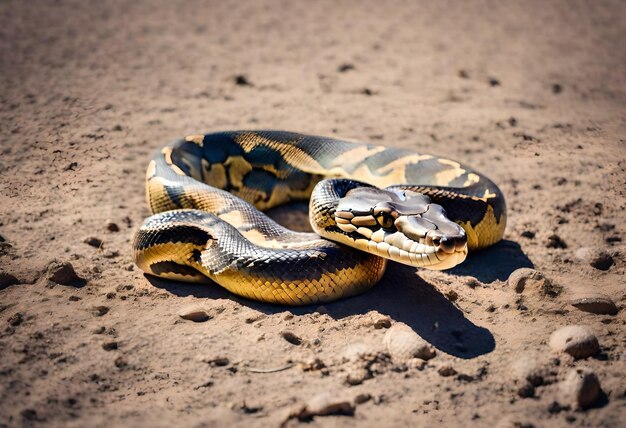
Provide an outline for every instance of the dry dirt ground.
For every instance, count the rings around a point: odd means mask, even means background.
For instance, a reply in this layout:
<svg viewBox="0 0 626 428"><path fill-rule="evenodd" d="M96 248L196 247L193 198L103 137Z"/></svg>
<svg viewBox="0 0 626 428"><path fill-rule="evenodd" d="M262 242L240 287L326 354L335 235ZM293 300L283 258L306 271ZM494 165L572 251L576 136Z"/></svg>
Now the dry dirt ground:
<svg viewBox="0 0 626 428"><path fill-rule="evenodd" d="M349 415L314 416L307 426L619 426L626 415L625 265L626 109L625 7L623 2L546 2L150 1L4 1L0 2L0 270L0 426L199 426L300 424L297 409L319 394L329 393ZM151 155L168 141L189 134L219 130L261 128L345 137L459 159L492 177L508 197L509 221L504 241L449 272L437 273L392 265L379 285L366 294L319 307L290 308L257 303L233 296L216 286L197 286L147 279L133 264L130 249L133 233L149 213L144 202L143 175ZM398 363L389 358L383 339L391 324L405 323L437 350L435 358ZM550 335L561 326L585 325L599 340L599 351L578 360L549 346ZM593 370L600 384L587 409L579 409L571 397L577 386L567 380L573 369ZM51 261L70 262L83 280L64 286L51 281ZM551 281L531 281L523 291L506 281L512 271L532 266ZM182 320L177 313L191 304L200 305L208 316L205 322ZM302 222L301 206L274 214L295 225ZM570 304L581 296L597 303L586 309ZM120 231L106 229L111 221Z"/></svg>

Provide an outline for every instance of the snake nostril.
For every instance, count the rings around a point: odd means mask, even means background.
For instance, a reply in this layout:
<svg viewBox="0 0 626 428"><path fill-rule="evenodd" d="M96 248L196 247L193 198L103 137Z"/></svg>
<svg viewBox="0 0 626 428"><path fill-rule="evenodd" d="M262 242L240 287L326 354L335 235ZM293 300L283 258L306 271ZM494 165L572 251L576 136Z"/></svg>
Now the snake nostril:
<svg viewBox="0 0 626 428"><path fill-rule="evenodd" d="M459 236L450 236L442 237L440 240L439 248L447 253L452 253L458 250L459 251L464 248L466 243L466 239L464 235Z"/></svg>

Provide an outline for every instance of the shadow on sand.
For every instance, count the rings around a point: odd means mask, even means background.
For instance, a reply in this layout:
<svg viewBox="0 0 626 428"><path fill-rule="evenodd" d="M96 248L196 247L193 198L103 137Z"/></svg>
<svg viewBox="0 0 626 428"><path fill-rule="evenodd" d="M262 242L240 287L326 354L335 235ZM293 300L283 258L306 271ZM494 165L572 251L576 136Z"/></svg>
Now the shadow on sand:
<svg viewBox="0 0 626 428"><path fill-rule="evenodd" d="M334 302L324 304L325 311L335 320L355 315L364 314L373 310L390 317L394 320L408 325L424 339L440 350L460 358L468 359L489 353L496 347L494 337L488 329L475 325L464 316L463 312L430 284L418 276L419 269L390 262L381 282L364 294ZM504 240L496 245L469 258L461 265L447 272L453 275L474 277L484 283L507 279L511 272L521 267L532 267L533 265L516 242ZM241 304L269 315L288 310L297 315L315 312L320 306L287 307L253 301L235 295L213 283L196 285L177 282L146 276L154 286L179 296L192 296L200 298L217 299L223 298L237 301ZM310 230L306 204L300 203L274 209L271 217L292 229L304 231Z"/></svg>
<svg viewBox="0 0 626 428"><path fill-rule="evenodd" d="M474 277L484 283L490 283L497 280L506 281L510 274L515 270L521 268L533 268L534 266L530 259L523 252L519 244L513 241L507 240L502 240L490 248L477 252L471 255L461 264L446 272L453 275L470 276Z"/></svg>
<svg viewBox="0 0 626 428"><path fill-rule="evenodd" d="M495 348L495 340L489 330L474 324L464 316L463 312L431 285L417 275L419 271L414 268L390 262L386 272L380 283L364 294L335 302L324 304L325 311L336 320L354 315L365 314L370 311L375 310L409 326L424 339L440 350L460 358L468 359L489 353ZM146 276L152 285L181 297L189 296L212 299L232 299L246 306L269 315L289 310L297 315L315 312L320 305L312 305L301 307L288 307L252 301L235 295L215 284L188 284ZM478 266L463 272L453 272L458 275L472 275L472 269L476 269L480 272L487 270L485 262L476 261L471 266Z"/></svg>
<svg viewBox="0 0 626 428"><path fill-rule="evenodd" d="M474 324L466 318L463 313L442 294L418 276L414 268L394 263L390 263L382 280L374 288L363 294L338 301L324 304L325 312L336 320L354 315L365 314L370 311L375 310L409 326L424 339L440 350L457 357L469 359L491 352L495 347L495 341L489 330ZM215 284L188 284L146 276L150 283L156 287L181 297L192 296L199 298L218 299L222 298L235 300L241 304L269 315L288 310L297 315L315 312L320 305L311 305L300 307L289 307L252 301L235 295Z"/></svg>

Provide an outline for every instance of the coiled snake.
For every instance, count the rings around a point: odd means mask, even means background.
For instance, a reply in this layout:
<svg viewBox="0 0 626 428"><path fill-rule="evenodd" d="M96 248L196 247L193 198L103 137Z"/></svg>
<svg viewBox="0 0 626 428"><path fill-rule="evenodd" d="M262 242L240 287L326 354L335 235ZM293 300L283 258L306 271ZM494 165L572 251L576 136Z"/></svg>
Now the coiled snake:
<svg viewBox="0 0 626 428"><path fill-rule="evenodd" d="M135 236L133 250L135 262L147 274L183 281L200 282L210 279L236 294L261 301L293 305L326 302L365 291L377 283L384 273L388 259L409 265L435 269L451 268L464 260L469 250L484 248L501 240L506 225L506 210L503 195L495 184L479 173L454 161L398 149L280 131L234 131L187 137L166 147L150 162L146 176L147 200L154 215L145 220ZM315 233L294 232L280 225L259 211L292 201L310 198L309 219Z"/></svg>

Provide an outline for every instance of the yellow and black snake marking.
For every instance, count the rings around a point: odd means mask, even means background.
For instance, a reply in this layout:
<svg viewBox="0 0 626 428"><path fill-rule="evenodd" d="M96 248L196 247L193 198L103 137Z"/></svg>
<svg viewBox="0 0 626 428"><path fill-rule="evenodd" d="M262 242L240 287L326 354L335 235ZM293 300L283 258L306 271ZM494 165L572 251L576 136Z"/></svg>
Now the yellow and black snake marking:
<svg viewBox="0 0 626 428"><path fill-rule="evenodd" d="M146 176L147 201L154 215L145 220L135 236L133 250L136 263L147 274L184 281L201 282L210 279L236 294L261 301L293 305L326 302L365 291L378 282L384 273L388 260L431 269L448 269L464 261L468 251L489 246L502 239L506 223L506 209L503 195L496 185L483 175L454 161L408 151L282 131L234 131L190 136L164 148L149 164ZM294 232L276 223L260 211L291 201L309 199L309 214L314 233Z"/></svg>

